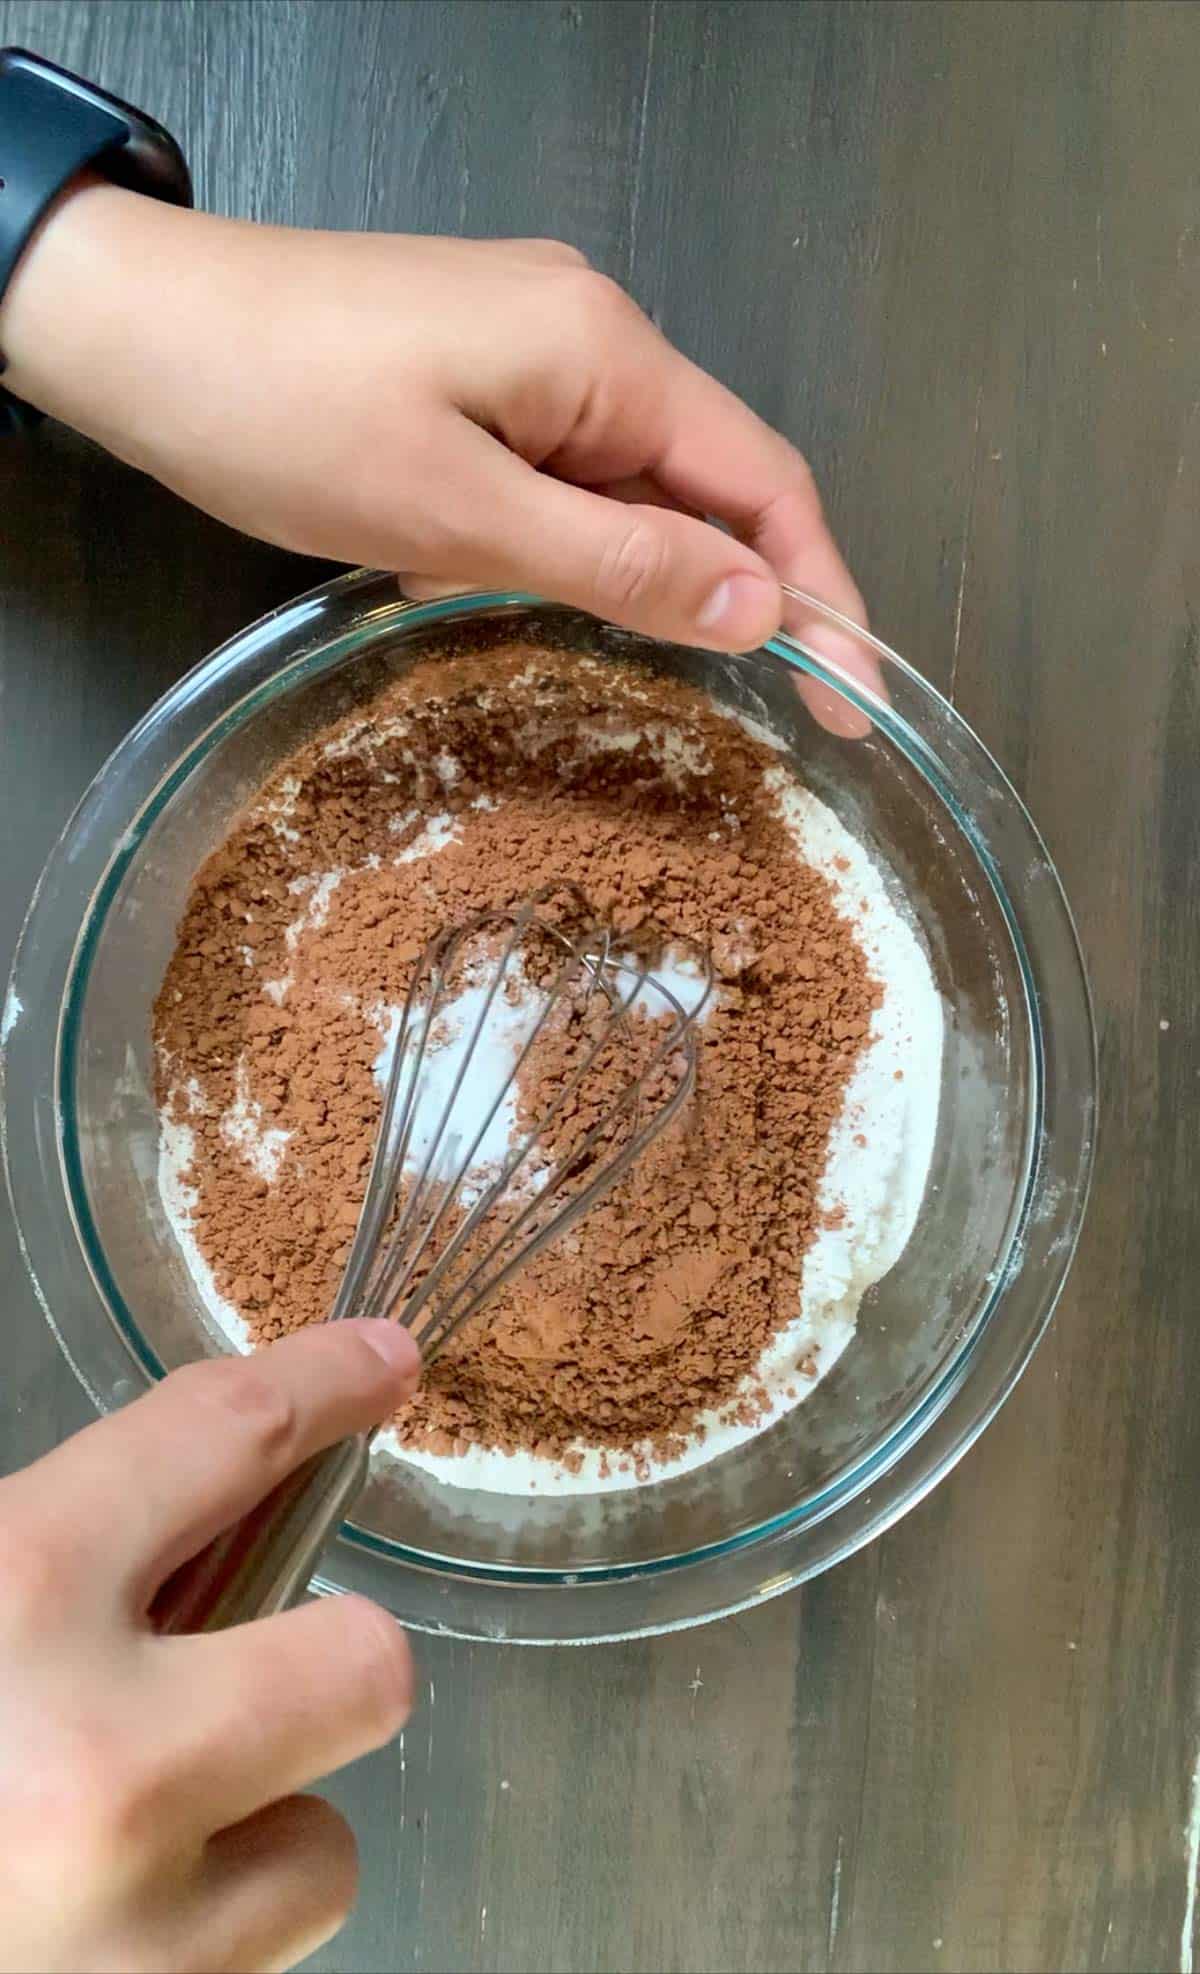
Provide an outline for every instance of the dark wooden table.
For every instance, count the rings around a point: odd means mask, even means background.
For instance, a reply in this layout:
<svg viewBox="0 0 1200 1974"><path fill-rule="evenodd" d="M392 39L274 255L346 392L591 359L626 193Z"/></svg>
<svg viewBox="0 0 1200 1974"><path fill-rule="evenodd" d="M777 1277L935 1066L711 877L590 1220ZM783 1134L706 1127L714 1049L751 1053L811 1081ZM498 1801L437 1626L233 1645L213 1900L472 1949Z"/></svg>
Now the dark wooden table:
<svg viewBox="0 0 1200 1974"><path fill-rule="evenodd" d="M1200 8L1162 4L691 4L689 0L414 0L0 1L0 39L37 47L153 110L185 141L206 204L299 224L563 235L628 284L669 333L807 448L880 630L949 693L1007 767L1045 831L1079 917L1097 998L1104 1088L1098 1181L1081 1253L1052 1331L1007 1409L958 1472L886 1539L802 1593L698 1633L617 1648L555 1654L424 1641L425 1694L403 1743L332 1784L363 1839L363 1898L349 1929L315 1964L336 1970L1192 1969L1200 1802L1200 1047L1195 1018L1200 946ZM212 644L310 579L308 566L221 530L62 432L0 455L1 961L48 847L93 770L144 707ZM40 1321L4 1221L4 1458L18 1464L85 1419L85 1405Z"/></svg>

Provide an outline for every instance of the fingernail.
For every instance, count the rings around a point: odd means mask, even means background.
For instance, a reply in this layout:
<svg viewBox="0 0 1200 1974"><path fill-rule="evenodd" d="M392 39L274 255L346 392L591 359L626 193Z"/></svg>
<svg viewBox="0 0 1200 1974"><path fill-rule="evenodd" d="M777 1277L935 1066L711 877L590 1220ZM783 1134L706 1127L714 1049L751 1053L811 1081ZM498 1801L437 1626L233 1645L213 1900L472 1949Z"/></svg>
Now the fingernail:
<svg viewBox="0 0 1200 1974"><path fill-rule="evenodd" d="M740 572L722 580L711 593L697 613L696 624L699 631L710 632L719 629L735 637L743 627L749 640L766 633L761 628L778 601L778 586L764 578L748 572Z"/></svg>
<svg viewBox="0 0 1200 1974"><path fill-rule="evenodd" d="M393 1373L415 1385L419 1377L420 1359L417 1345L409 1332L394 1322L385 1319L354 1321L353 1326Z"/></svg>
<svg viewBox="0 0 1200 1974"><path fill-rule="evenodd" d="M869 645L836 627L810 620L798 635L798 640L810 654L825 662L851 686L862 686L886 702L888 695L877 660ZM873 720L849 698L817 681L810 679L801 687L802 695L820 724L841 737L860 739L872 731Z"/></svg>

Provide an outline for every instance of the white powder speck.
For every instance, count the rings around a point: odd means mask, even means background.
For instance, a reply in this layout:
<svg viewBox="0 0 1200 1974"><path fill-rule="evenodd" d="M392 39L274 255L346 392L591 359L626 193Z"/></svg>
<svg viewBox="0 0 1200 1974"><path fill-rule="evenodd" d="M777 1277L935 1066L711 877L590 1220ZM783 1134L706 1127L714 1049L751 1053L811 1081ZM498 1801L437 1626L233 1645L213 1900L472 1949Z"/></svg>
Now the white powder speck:
<svg viewBox="0 0 1200 1974"><path fill-rule="evenodd" d="M6 1044L24 1010L23 1005L15 989L10 988L5 1001L3 1013L0 1017L0 1047Z"/></svg>
<svg viewBox="0 0 1200 1974"><path fill-rule="evenodd" d="M657 990L656 983L687 1012L691 1012L703 998L707 985L706 977L698 961L685 951L664 952L646 983L629 1005L653 1018L659 1018L672 1011L669 1004ZM634 983L634 975L622 975L626 1000ZM711 998L699 1017L702 1022L712 1006Z"/></svg>
<svg viewBox="0 0 1200 1974"><path fill-rule="evenodd" d="M302 912L285 930L285 941L289 951L293 951L306 931L323 925L328 917L331 898L346 875L345 868L336 868L322 873L296 878L289 883L288 890L294 894L306 897L307 901Z"/></svg>
<svg viewBox="0 0 1200 1974"><path fill-rule="evenodd" d="M277 1179L291 1133L284 1129L264 1126L261 1106L250 1096L247 1070L243 1059L239 1061L235 1073L235 1100L220 1119L220 1129L223 1137L234 1146L260 1177L271 1185Z"/></svg>
<svg viewBox="0 0 1200 1974"><path fill-rule="evenodd" d="M195 1237L193 1218L198 1196L187 1178L194 1154L194 1132L190 1126L176 1121L164 1113L160 1121L159 1188L166 1216L207 1315L213 1320L218 1331L243 1352L250 1350L250 1330L238 1310L219 1293L212 1269Z"/></svg>
<svg viewBox="0 0 1200 1974"><path fill-rule="evenodd" d="M656 751L661 750L661 758L665 766L679 775L702 776L712 772L712 763L706 749L695 737L666 727L659 729L649 729L650 737L656 744Z"/></svg>
<svg viewBox="0 0 1200 1974"><path fill-rule="evenodd" d="M397 865L404 865L432 856L459 838L460 830L451 815L444 814L430 818L420 833L394 860Z"/></svg>
<svg viewBox="0 0 1200 1974"><path fill-rule="evenodd" d="M646 738L643 729L620 730L598 729L580 736L580 746L585 753L594 754L609 752L631 752Z"/></svg>
<svg viewBox="0 0 1200 1974"><path fill-rule="evenodd" d="M302 840L300 832L291 825L290 819L294 814L297 800L301 791L301 783L298 777L289 774L281 781L276 799L264 805L263 812L273 831L281 840L298 843Z"/></svg>

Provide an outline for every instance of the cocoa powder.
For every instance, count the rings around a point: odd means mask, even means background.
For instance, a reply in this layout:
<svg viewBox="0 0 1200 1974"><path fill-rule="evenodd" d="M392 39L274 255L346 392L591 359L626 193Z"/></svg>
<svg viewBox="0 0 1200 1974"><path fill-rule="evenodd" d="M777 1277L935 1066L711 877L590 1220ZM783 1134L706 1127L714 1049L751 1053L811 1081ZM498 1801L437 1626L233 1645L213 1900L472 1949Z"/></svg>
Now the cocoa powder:
<svg viewBox="0 0 1200 1974"><path fill-rule="evenodd" d="M830 1134L881 995L826 878L800 861L762 777L779 758L682 683L515 641L482 654L431 656L285 765L197 876L155 1011L162 1106L193 1131L194 1232L222 1294L239 1309L259 1343L328 1315L360 1206L381 1102L375 1066L389 1009L402 1001L416 958L433 932L478 910L514 904L552 878L572 879L623 938L695 941L711 954L719 991L703 1025L697 1087L681 1117L566 1241L536 1257L429 1367L421 1394L395 1421L402 1440L443 1453L478 1444L575 1460L577 1443L672 1452L708 1407L754 1412L753 1370L770 1338L798 1313L802 1262L821 1220L817 1200ZM814 1375L806 1350L796 1376Z"/></svg>

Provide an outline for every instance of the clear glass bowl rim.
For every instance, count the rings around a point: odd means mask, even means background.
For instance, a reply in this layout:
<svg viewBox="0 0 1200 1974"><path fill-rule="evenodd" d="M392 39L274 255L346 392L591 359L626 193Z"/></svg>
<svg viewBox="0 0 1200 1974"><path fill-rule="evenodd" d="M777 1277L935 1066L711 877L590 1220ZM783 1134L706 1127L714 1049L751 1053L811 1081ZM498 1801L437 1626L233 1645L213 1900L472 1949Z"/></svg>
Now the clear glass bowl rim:
<svg viewBox="0 0 1200 1974"><path fill-rule="evenodd" d="M428 1628L541 1642L627 1636L704 1620L781 1591L850 1554L913 1506L967 1450L1015 1384L1053 1313L1082 1224L1094 1152L1095 1034L1086 974L1069 906L1037 830L1001 769L947 701L888 646L812 598L793 592L809 615L851 635L903 689L908 718L839 666L782 631L766 649L861 709L920 773L971 847L1006 923L1024 986L1033 1065L1029 1164L1022 1211L980 1319L930 1390L825 1493L722 1544L629 1568L571 1573L472 1565L381 1544L363 1530L344 1528L330 1563L360 1555L356 1589L379 1568L441 1578L433 1605L464 1587L470 1607L497 1590L505 1602L537 1590L557 1593L532 1630L471 1609L430 1618ZM198 761L237 724L301 679L330 668L388 632L500 608L536 607L543 600L518 592L483 592L412 604L386 575L357 570L319 587L245 628L177 682L120 743L73 813L39 880L17 948L0 1035L0 1144L22 1252L42 1310L69 1362L100 1411L125 1402L164 1374L111 1279L83 1188L71 1094L76 1019L105 911L153 821ZM1021 1271L1022 1231L1036 1209L1045 1213L1046 1162L1041 1123L1056 1051L1046 1049L1048 1023L1084 1028L1090 1086L1077 1091L1080 1128L1054 1176L1059 1205L1049 1261L1035 1282ZM1024 934L996 853L963 789L964 763L1052 879L1033 902L1034 929L1067 955L1071 991L1048 1004L1039 993L1036 964L1028 949L1031 912L1026 898ZM608 1583L650 1590L670 1572L689 1584L662 1615L599 1630L571 1621L561 1604ZM70 1317L46 1276L61 1252L65 1217L95 1293L124 1347L126 1377L115 1376L111 1355L70 1298ZM53 1054L52 1117L45 1116L45 1089L26 1120L10 1115L13 1058L32 1049ZM24 1148L33 1145L52 1231L49 1238L21 1205ZM119 788L127 817L106 857L103 834L90 835ZM47 980L42 929L51 913L59 920L56 959ZM954 734L957 767L948 770L931 735L941 725ZM63 964L63 906L77 928ZM21 1087L37 1087L36 1067L26 1061ZM996 1350L997 1317L1006 1310L1004 1349ZM985 1383L978 1370L984 1353L995 1359ZM732 1570L762 1554L762 1568Z"/></svg>

